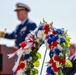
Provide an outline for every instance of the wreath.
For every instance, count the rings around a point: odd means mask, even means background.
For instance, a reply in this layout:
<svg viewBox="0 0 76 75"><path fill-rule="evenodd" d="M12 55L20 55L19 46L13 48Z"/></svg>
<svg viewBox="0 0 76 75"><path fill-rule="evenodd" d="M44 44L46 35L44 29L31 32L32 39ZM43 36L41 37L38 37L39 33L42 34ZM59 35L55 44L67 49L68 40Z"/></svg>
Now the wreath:
<svg viewBox="0 0 76 75"><path fill-rule="evenodd" d="M71 61L68 60L69 55L70 53L69 54L70 38L68 34L67 35L67 30L66 30L63 28L59 29L61 28L56 28L53 26L53 22L49 23L48 23L44 20L41 22L40 22L39 26L33 31L32 31L28 34L27 35L24 42L23 42L19 45L21 46L20 49L19 49L15 52L11 54L8 54L9 58L13 57L16 53L18 56L18 57L15 62L15 64L12 70L14 74L15 73L17 75L38 75L39 73L38 69L36 68L40 66L40 61L38 60L40 60L42 56L40 52L38 52L39 48L43 45L41 44L45 44L46 48L46 52L48 49L49 53L49 55L48 53L50 59L46 62L47 67L46 70L46 75L63 75L63 72L62 72L65 66L66 67L72 67L72 65ZM46 59L46 56L45 57Z"/></svg>

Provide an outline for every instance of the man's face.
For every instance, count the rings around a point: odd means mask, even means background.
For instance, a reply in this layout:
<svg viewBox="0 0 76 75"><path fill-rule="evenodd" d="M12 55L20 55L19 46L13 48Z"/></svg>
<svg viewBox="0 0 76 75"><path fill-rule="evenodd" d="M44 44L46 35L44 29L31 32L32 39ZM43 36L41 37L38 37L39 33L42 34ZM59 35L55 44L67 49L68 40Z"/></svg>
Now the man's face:
<svg viewBox="0 0 76 75"><path fill-rule="evenodd" d="M70 46L69 50L70 48L70 56L74 54L75 52L75 48L71 46Z"/></svg>
<svg viewBox="0 0 76 75"><path fill-rule="evenodd" d="M27 17L27 11L23 10L17 10L19 11L15 11L17 12L17 16L20 21L24 21Z"/></svg>

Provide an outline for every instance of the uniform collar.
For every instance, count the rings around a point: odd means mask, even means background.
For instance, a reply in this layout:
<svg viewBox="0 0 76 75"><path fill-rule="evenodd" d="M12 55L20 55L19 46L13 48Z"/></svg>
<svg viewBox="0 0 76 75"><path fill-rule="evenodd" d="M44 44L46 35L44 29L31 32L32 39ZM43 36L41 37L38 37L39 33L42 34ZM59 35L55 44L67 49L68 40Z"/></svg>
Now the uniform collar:
<svg viewBox="0 0 76 75"><path fill-rule="evenodd" d="M21 24L23 25L28 19L28 18L24 20Z"/></svg>
<svg viewBox="0 0 76 75"><path fill-rule="evenodd" d="M69 58L71 61L74 56L75 55L73 55L72 54Z"/></svg>
<svg viewBox="0 0 76 75"><path fill-rule="evenodd" d="M76 57L76 53L72 55L71 55L69 59L72 60L75 55Z"/></svg>

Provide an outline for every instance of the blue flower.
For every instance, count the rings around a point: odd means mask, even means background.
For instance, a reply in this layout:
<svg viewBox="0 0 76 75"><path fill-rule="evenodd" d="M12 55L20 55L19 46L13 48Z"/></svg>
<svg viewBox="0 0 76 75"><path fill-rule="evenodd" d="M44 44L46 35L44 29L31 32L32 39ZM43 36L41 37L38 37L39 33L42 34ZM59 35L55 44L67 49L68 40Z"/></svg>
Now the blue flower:
<svg viewBox="0 0 76 75"><path fill-rule="evenodd" d="M38 30L42 30L44 26L39 26Z"/></svg>
<svg viewBox="0 0 76 75"><path fill-rule="evenodd" d="M56 28L50 28L50 30L54 30Z"/></svg>
<svg viewBox="0 0 76 75"><path fill-rule="evenodd" d="M53 50L50 50L49 54L50 58L52 58L54 53Z"/></svg>
<svg viewBox="0 0 76 75"><path fill-rule="evenodd" d="M60 29L56 29L56 31L58 34L62 34L64 32Z"/></svg>
<svg viewBox="0 0 76 75"><path fill-rule="evenodd" d="M58 55L60 54L58 53L62 53L61 52L57 47L55 50L55 54Z"/></svg>
<svg viewBox="0 0 76 75"><path fill-rule="evenodd" d="M47 67L47 71L46 69L47 74L55 75L54 71L50 68L52 67L51 66Z"/></svg>
<svg viewBox="0 0 76 75"><path fill-rule="evenodd" d="M24 60L25 58L26 60L32 55L30 54L25 54L24 56Z"/></svg>
<svg viewBox="0 0 76 75"><path fill-rule="evenodd" d="M36 33L36 37L39 37L37 35L39 30L37 30Z"/></svg>
<svg viewBox="0 0 76 75"><path fill-rule="evenodd" d="M55 35L53 34L49 34L48 37L53 37Z"/></svg>
<svg viewBox="0 0 76 75"><path fill-rule="evenodd" d="M53 36L52 39L52 41L57 41L58 40L58 36Z"/></svg>
<svg viewBox="0 0 76 75"><path fill-rule="evenodd" d="M49 44L51 44L52 40L52 38L48 37L47 42Z"/></svg>
<svg viewBox="0 0 76 75"><path fill-rule="evenodd" d="M60 38L60 44L64 43L65 42L67 41L63 38Z"/></svg>
<svg viewBox="0 0 76 75"><path fill-rule="evenodd" d="M38 30L36 32L36 38L37 36L37 35L40 29L41 31L44 26L39 26Z"/></svg>

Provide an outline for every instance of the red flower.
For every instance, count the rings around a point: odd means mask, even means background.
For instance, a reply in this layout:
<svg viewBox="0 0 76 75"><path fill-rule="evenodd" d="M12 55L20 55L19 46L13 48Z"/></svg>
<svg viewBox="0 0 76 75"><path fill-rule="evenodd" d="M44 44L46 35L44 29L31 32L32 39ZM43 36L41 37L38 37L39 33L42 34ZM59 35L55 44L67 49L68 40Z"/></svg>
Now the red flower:
<svg viewBox="0 0 76 75"><path fill-rule="evenodd" d="M53 62L52 65L53 68L57 67L56 66L56 62Z"/></svg>
<svg viewBox="0 0 76 75"><path fill-rule="evenodd" d="M25 64L23 63L19 63L21 64L17 67L16 72L17 74L17 71L24 68L25 66Z"/></svg>
<svg viewBox="0 0 76 75"><path fill-rule="evenodd" d="M58 72L59 69L56 67L52 68L54 69L54 72Z"/></svg>
<svg viewBox="0 0 76 75"><path fill-rule="evenodd" d="M48 29L43 32L46 34L48 34L49 30Z"/></svg>
<svg viewBox="0 0 76 75"><path fill-rule="evenodd" d="M59 61L60 58L57 54L55 57L54 55L54 60L57 61Z"/></svg>
<svg viewBox="0 0 76 75"><path fill-rule="evenodd" d="M54 63L53 59L50 59L49 63L52 64L50 63Z"/></svg>
<svg viewBox="0 0 76 75"><path fill-rule="evenodd" d="M19 69L20 71L20 66L18 66L16 70L16 74Z"/></svg>
<svg viewBox="0 0 76 75"><path fill-rule="evenodd" d="M54 72L58 72L58 69L56 65L56 62L54 62L53 61L52 66L54 70Z"/></svg>
<svg viewBox="0 0 76 75"><path fill-rule="evenodd" d="M52 32L54 35L58 33L54 30L52 30Z"/></svg>
<svg viewBox="0 0 76 75"><path fill-rule="evenodd" d="M64 65L66 62L66 60L64 59L60 59L60 63L62 63Z"/></svg>
<svg viewBox="0 0 76 75"><path fill-rule="evenodd" d="M22 58L21 57L21 61L24 61L26 59Z"/></svg>
<svg viewBox="0 0 76 75"><path fill-rule="evenodd" d="M48 34L49 30L50 24L45 24L45 26L43 28L45 34Z"/></svg>
<svg viewBox="0 0 76 75"><path fill-rule="evenodd" d="M23 64L22 62L19 66L21 66L19 67L23 69L25 66L24 62Z"/></svg>
<svg viewBox="0 0 76 75"><path fill-rule="evenodd" d="M45 24L45 27L44 25L43 30L47 30L50 26L50 24Z"/></svg>
<svg viewBox="0 0 76 75"><path fill-rule="evenodd" d="M54 45L50 44L47 46L51 49L53 46Z"/></svg>
<svg viewBox="0 0 76 75"><path fill-rule="evenodd" d="M25 42L23 42L19 45L23 48L28 44Z"/></svg>
<svg viewBox="0 0 76 75"><path fill-rule="evenodd" d="M48 36L46 36L46 39L48 39Z"/></svg>
<svg viewBox="0 0 76 75"><path fill-rule="evenodd" d="M57 46L58 42L56 41L54 41L53 44L54 47Z"/></svg>

